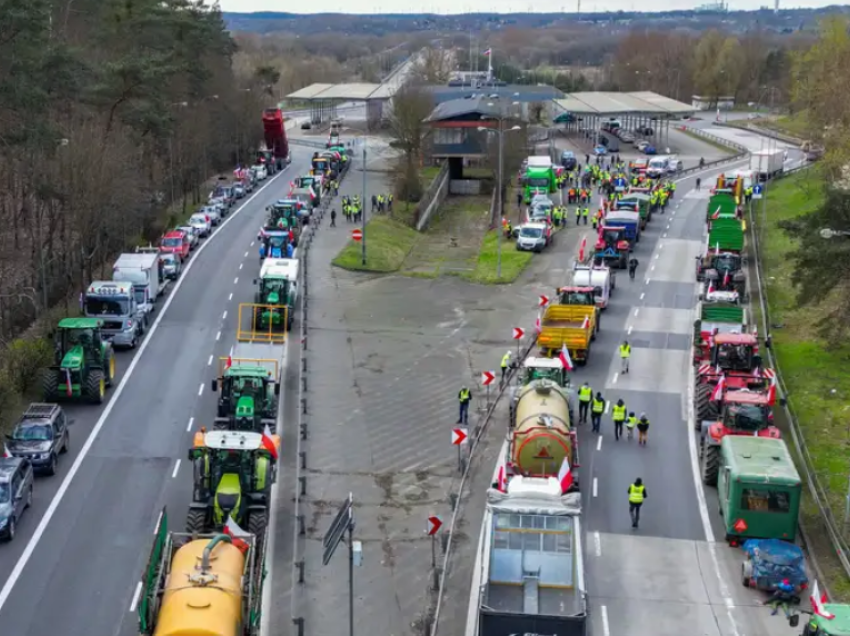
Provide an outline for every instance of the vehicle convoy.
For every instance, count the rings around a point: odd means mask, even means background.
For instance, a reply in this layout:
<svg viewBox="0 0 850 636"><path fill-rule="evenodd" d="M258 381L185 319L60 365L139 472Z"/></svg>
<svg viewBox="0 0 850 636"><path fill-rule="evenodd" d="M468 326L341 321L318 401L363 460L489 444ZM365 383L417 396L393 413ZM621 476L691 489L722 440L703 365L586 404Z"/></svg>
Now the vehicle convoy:
<svg viewBox="0 0 850 636"><path fill-rule="evenodd" d="M721 462L718 483L720 510L725 528L726 540L737 545L741 540L750 538L777 539L794 542L796 538L801 492L801 480L784 440L749 436L728 436L722 441Z"/></svg>
<svg viewBox="0 0 850 636"><path fill-rule="evenodd" d="M720 218L708 220L709 228L704 254L697 257L696 274L697 281L704 282L706 290L719 291L733 291L737 293L742 302L748 302L746 266L744 255L744 234L742 222L736 218Z"/></svg>
<svg viewBox="0 0 850 636"><path fill-rule="evenodd" d="M538 345L543 355L550 356L557 355L565 345L573 361L579 364L586 364L589 357L591 341L595 339L598 331L600 318L592 287L565 287L558 290L558 304L552 304L547 307L541 320L541 328L538 338Z"/></svg>
<svg viewBox="0 0 850 636"><path fill-rule="evenodd" d="M698 304L696 310L697 318L694 323L693 365L710 365L713 356L714 338L719 334L746 334L749 328L748 319L748 312L745 306L738 303L737 295L729 292L714 292L705 296Z"/></svg>
<svg viewBox="0 0 850 636"><path fill-rule="evenodd" d="M627 267L631 244L626 237L626 227L618 225L611 224L607 222L599 228L598 238L596 242L593 258L595 264L608 266L614 268L623 269Z"/></svg>
<svg viewBox="0 0 850 636"><path fill-rule="evenodd" d="M524 184L524 200L526 204L530 203L532 198L536 194L547 194L557 192L557 182L554 169L551 158L547 156L530 156L528 159L525 175Z"/></svg>
<svg viewBox="0 0 850 636"><path fill-rule="evenodd" d="M318 180L314 181L314 177L301 177L295 182L289 193L287 198L296 200L300 202L306 212L305 216L309 216L313 209L321 205L321 187Z"/></svg>
<svg viewBox="0 0 850 636"><path fill-rule="evenodd" d="M737 218L741 193L739 192L740 188L737 180L730 180L722 175L717 180L718 185L711 193L706 209L706 221L715 218Z"/></svg>
<svg viewBox="0 0 850 636"><path fill-rule="evenodd" d="M130 282L94 281L86 289L83 299L83 309L86 317L100 319L103 325L101 331L103 337L109 339L115 347L134 348L143 337L148 325L146 309L137 303L133 284Z"/></svg>
<svg viewBox="0 0 850 636"><path fill-rule="evenodd" d="M591 287L594 291L594 297L596 305L599 309L603 310L607 308L611 295L616 287L616 276L614 271L604 265L587 265L576 263L573 270L572 284L579 287Z"/></svg>
<svg viewBox="0 0 850 636"><path fill-rule="evenodd" d="M280 389L280 377L278 364L275 360L236 358L229 357L220 361L219 376L212 380L212 391L218 394L217 416L214 421L214 429L219 430L246 431L262 433L266 426L275 433Z"/></svg>
<svg viewBox="0 0 850 636"><path fill-rule="evenodd" d="M43 381L44 402L56 402L63 400L83 399L99 405L104 401L106 389L112 386L116 371L114 353L111 345L102 335L101 331L103 324L101 320L93 318L65 318L60 321L54 333L54 355L55 363L45 371Z"/></svg>
<svg viewBox="0 0 850 636"><path fill-rule="evenodd" d="M227 534L181 533L168 531L168 511L163 507L148 561L142 576L142 587L138 605L139 633L145 636L260 636L263 588L266 573L266 536L244 533L233 536Z"/></svg>
<svg viewBox="0 0 850 636"><path fill-rule="evenodd" d="M154 312L155 304L167 285L163 270L163 266L157 254L145 253L135 253L133 254L121 254L114 264L112 275L113 281L128 282L132 283L136 299L136 303L147 315Z"/></svg>
<svg viewBox="0 0 850 636"><path fill-rule="evenodd" d="M756 173L760 181L765 181L783 173L785 156L787 151L782 148L774 148L770 149L764 149L751 152L750 159L749 168Z"/></svg>
<svg viewBox="0 0 850 636"><path fill-rule="evenodd" d="M255 295L255 304L260 305L253 317L253 327L256 332L277 331L290 331L294 316L294 309L298 299L298 291L299 261L293 258L268 258L264 261L259 278L254 281L257 288Z"/></svg>
<svg viewBox="0 0 850 636"><path fill-rule="evenodd" d="M566 374L559 360L532 357L525 360L520 377L521 384L514 388L510 405L509 442L500 461L504 469L505 480L510 480L513 476L540 477L557 476L565 459L571 468L573 477L572 489L578 489L578 439L573 427L574 417L572 405L572 396Z"/></svg>
<svg viewBox="0 0 850 636"><path fill-rule="evenodd" d="M69 438L68 421L62 408L58 404L32 403L18 420L11 434L6 436L5 448L8 455L26 460L31 464L34 470L49 475L55 475L58 462L58 456L67 452L69 448Z"/></svg>
<svg viewBox="0 0 850 636"><path fill-rule="evenodd" d="M262 115L264 134L264 139L266 148L272 151L275 166L278 171L283 169L290 161L290 151L285 129L283 113L279 108L269 108L264 110Z"/></svg>
<svg viewBox="0 0 850 636"><path fill-rule="evenodd" d="M192 463L194 486L186 524L187 532L195 534L223 530L229 518L252 534L264 537L268 521L271 487L276 479L276 458L280 443L279 435L272 434L270 443L274 445L274 453L264 444L265 434L245 431L200 431L195 433L193 446L187 456Z"/></svg>
<svg viewBox="0 0 850 636"><path fill-rule="evenodd" d="M561 636L584 636L587 632L588 613L581 525L581 495L577 492L563 494L557 477L534 478L517 475L508 481L504 492L490 488L484 515L482 537L478 548L481 567L474 570L470 603L470 622L465 633L479 636L510 636L514 634L557 634Z"/></svg>
<svg viewBox="0 0 850 636"><path fill-rule="evenodd" d="M295 259L296 255L295 240L290 240L290 230L261 230L260 234L258 238L260 243L258 250L260 262L263 262L266 258L279 259Z"/></svg>

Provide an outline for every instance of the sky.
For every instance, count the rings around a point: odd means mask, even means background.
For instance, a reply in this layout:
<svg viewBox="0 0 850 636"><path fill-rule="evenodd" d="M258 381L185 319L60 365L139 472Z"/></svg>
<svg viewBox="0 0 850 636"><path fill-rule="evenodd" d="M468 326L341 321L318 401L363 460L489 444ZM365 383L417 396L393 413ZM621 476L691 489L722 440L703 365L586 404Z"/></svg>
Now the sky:
<svg viewBox="0 0 850 636"><path fill-rule="evenodd" d="M575 12L578 0L425 0L416 4L416 12L451 14L462 12L500 12L505 13L526 11L547 12ZM613 0L582 0L582 12L628 10L656 11L692 9L708 0ZM411 13L411 0L326 0L321 3L322 12L357 13ZM313 13L317 11L308 11L290 1L272 0L219 0L223 11L245 13L260 11L271 11L297 13ZM780 0L780 7L793 8L811 8L837 4L841 4L841 0L794 0L786 4ZM764 5L773 6L773 0L730 0L730 8L734 10L755 10Z"/></svg>

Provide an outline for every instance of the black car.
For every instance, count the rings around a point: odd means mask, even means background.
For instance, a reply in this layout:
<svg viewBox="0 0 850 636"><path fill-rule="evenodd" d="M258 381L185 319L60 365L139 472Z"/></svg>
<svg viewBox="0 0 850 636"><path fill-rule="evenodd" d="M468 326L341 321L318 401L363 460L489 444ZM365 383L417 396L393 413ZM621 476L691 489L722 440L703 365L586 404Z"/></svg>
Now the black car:
<svg viewBox="0 0 850 636"><path fill-rule="evenodd" d="M32 503L34 478L32 465L27 460L15 457L2 457L0 461L0 538L10 542L15 536L18 523L25 509L29 508Z"/></svg>
<svg viewBox="0 0 850 636"><path fill-rule="evenodd" d="M11 435L7 435L5 447L8 453L13 457L25 459L31 463L34 470L51 475L56 473L58 455L66 453L69 447L69 435L66 416L61 407L56 404L35 403L30 405L15 427Z"/></svg>

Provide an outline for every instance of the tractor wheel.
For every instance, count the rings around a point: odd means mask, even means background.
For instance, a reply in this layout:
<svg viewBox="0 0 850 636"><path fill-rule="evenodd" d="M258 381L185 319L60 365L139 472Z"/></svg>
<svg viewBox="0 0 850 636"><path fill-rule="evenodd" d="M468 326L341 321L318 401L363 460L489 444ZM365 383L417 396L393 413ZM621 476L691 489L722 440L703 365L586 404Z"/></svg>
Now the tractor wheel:
<svg viewBox="0 0 850 636"><path fill-rule="evenodd" d="M54 402L58 400L59 393L58 389L59 381L59 375L56 371L48 370L44 373L43 380L43 391L45 402Z"/></svg>
<svg viewBox="0 0 850 636"><path fill-rule="evenodd" d="M206 511L199 509L190 509L187 514L186 527L186 532L190 534L202 534L206 529Z"/></svg>
<svg viewBox="0 0 850 636"><path fill-rule="evenodd" d="M93 404L102 404L105 398L106 380L103 371L96 369L90 371L84 384L83 395L89 399Z"/></svg>
<svg viewBox="0 0 850 636"><path fill-rule="evenodd" d="M711 402L711 394L713 390L713 386L706 384L697 384L695 392L695 405L694 403L695 416L694 429L701 430L702 421L715 419L717 415L717 410L715 403Z"/></svg>
<svg viewBox="0 0 850 636"><path fill-rule="evenodd" d="M105 384L106 388L112 388L116 374L116 364L114 352L110 347L105 360Z"/></svg>
<svg viewBox="0 0 850 636"><path fill-rule="evenodd" d="M720 445L707 444L704 440L702 443L702 453L701 470L703 483L708 486L716 487L717 483L720 464Z"/></svg>
<svg viewBox="0 0 850 636"><path fill-rule="evenodd" d="M258 541L262 541L265 537L265 534L268 523L268 510L256 510L250 512L248 516L248 532L255 535Z"/></svg>

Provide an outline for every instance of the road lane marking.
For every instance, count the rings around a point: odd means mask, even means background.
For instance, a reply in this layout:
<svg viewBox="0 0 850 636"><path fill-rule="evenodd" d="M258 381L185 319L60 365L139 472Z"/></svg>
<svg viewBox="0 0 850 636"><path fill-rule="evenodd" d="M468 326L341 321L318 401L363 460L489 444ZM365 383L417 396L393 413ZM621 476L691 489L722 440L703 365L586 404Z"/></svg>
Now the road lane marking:
<svg viewBox="0 0 850 636"><path fill-rule="evenodd" d="M659 249L663 249L664 245L663 243L659 243L658 248ZM668 227L669 229L669 224ZM657 259L657 256L656 257Z"/></svg>
<svg viewBox="0 0 850 636"><path fill-rule="evenodd" d="M667 233L665 232L662 236L662 238L667 238Z"/></svg>
<svg viewBox="0 0 850 636"><path fill-rule="evenodd" d="M601 436L598 437L597 447L596 451L601 451L602 444L603 440L603 437Z"/></svg>
<svg viewBox="0 0 850 636"><path fill-rule="evenodd" d="M253 247L255 243L255 241L251 241L250 246Z"/></svg>
<svg viewBox="0 0 850 636"><path fill-rule="evenodd" d="M142 590L142 584L140 580L137 584L130 606L129 611L131 613L135 613Z"/></svg>
<svg viewBox="0 0 850 636"><path fill-rule="evenodd" d="M660 256L660 254L656 253L654 257L657 260Z"/></svg>
<svg viewBox="0 0 850 636"><path fill-rule="evenodd" d="M645 297L645 292L642 292L640 296L640 300L643 300ZM635 312L635 316L639 315L638 314L639 309L636 309Z"/></svg>
<svg viewBox="0 0 850 636"><path fill-rule="evenodd" d="M229 295L228 300L228 301L232 301L233 295L232 291Z"/></svg>
<svg viewBox="0 0 850 636"><path fill-rule="evenodd" d="M228 313L226 309L223 313L222 320L226 320Z"/></svg>
<svg viewBox="0 0 850 636"><path fill-rule="evenodd" d="M203 382L202 384L200 384L198 392L198 396L201 396L203 392L204 386Z"/></svg>
<svg viewBox="0 0 850 636"><path fill-rule="evenodd" d="M601 605L600 607L603 636L610 636L610 629L608 615L607 606Z"/></svg>
<svg viewBox="0 0 850 636"><path fill-rule="evenodd" d="M234 284L237 284L238 282L238 277L234 278Z"/></svg>
<svg viewBox="0 0 850 636"><path fill-rule="evenodd" d="M218 331L215 339L217 340L215 341L219 341L221 336L221 331Z"/></svg>
<svg viewBox="0 0 850 636"><path fill-rule="evenodd" d="M630 325L628 328L627 333L629 335L631 335L633 330L633 326Z"/></svg>
<svg viewBox="0 0 850 636"><path fill-rule="evenodd" d="M617 381L619 374L619 372L615 372L615 373L612 380L612 384L615 384Z"/></svg>
<svg viewBox="0 0 850 636"><path fill-rule="evenodd" d="M176 282L149 331L113 393L53 498L0 591L0 611L4 607L52 519L56 513L70 486L115 406L119 397L123 394L128 382L152 339L168 309L176 296L178 290L187 279L186 275L198 259L193 257L186 266L181 276ZM267 187L286 171L288 167L262 186L237 209L216 229L211 238L215 236L240 213ZM208 239L197 249L196 256L212 243Z"/></svg>
<svg viewBox="0 0 850 636"><path fill-rule="evenodd" d="M211 366L213 361L214 357L213 355L210 355L208 361L208 366Z"/></svg>
<svg viewBox="0 0 850 636"><path fill-rule="evenodd" d="M190 417L190 418L187 425L186 431L189 432L191 431L194 421L194 417Z"/></svg>
<svg viewBox="0 0 850 636"><path fill-rule="evenodd" d="M247 258L249 254L249 253L247 250L244 255L244 257L246 257ZM253 246L253 243L252 244Z"/></svg>
<svg viewBox="0 0 850 636"><path fill-rule="evenodd" d="M609 410L610 405L610 401L606 399L605 403L605 407L603 413L603 414L607 414Z"/></svg>
<svg viewBox="0 0 850 636"><path fill-rule="evenodd" d="M231 358L234 352L234 346L231 346L229 353L230 357L231 355Z"/></svg>
<svg viewBox="0 0 850 636"><path fill-rule="evenodd" d="M160 522L162 518L162 511L160 511L158 515L156 523L154 524L154 528L153 535L155 536L157 535L157 531L159 527Z"/></svg>
<svg viewBox="0 0 850 636"><path fill-rule="evenodd" d="M634 314L635 318L636 317L640 314L639 313L640 308L636 308ZM645 294L643 293L642 292L640 299L643 300Z"/></svg>
<svg viewBox="0 0 850 636"><path fill-rule="evenodd" d="M176 477L178 473L181 461L181 460L182 459L178 458L175 464L174 468L172 472L172 478L176 478Z"/></svg>
<svg viewBox="0 0 850 636"><path fill-rule="evenodd" d="M601 537L599 532L594 532L593 534L595 550L595 555L600 558L602 554Z"/></svg>
<svg viewBox="0 0 850 636"><path fill-rule="evenodd" d="M654 264L650 267L650 271L654 271L655 270L655 266Z"/></svg>
<svg viewBox="0 0 850 636"><path fill-rule="evenodd" d="M598 479L594 477L592 485L592 493L594 498L599 496L598 495Z"/></svg>
<svg viewBox="0 0 850 636"><path fill-rule="evenodd" d="M239 266L239 270L242 270L244 263L240 263Z"/></svg>
<svg viewBox="0 0 850 636"><path fill-rule="evenodd" d="M650 284L650 279L648 278L645 279L645 284L648 285Z"/></svg>

